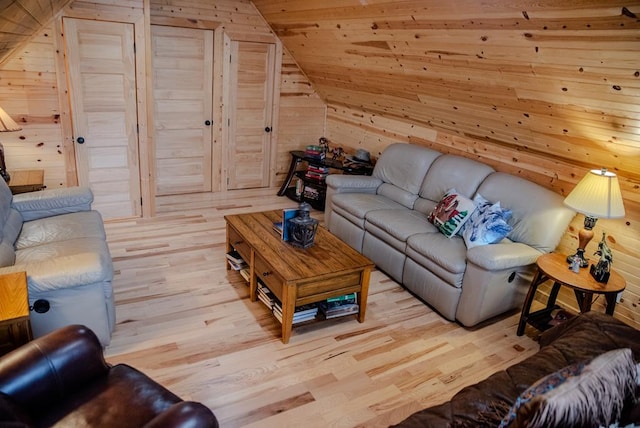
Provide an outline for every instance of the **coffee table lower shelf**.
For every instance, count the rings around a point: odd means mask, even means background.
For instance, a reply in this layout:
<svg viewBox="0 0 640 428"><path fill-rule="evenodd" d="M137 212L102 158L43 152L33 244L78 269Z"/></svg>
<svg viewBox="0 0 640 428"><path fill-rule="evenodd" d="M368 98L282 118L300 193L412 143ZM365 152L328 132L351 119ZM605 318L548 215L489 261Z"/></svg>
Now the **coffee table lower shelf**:
<svg viewBox="0 0 640 428"><path fill-rule="evenodd" d="M358 308L356 317L359 322L364 322L366 311L370 275L374 266L373 262L353 249L322 227L318 228L313 246L305 249L296 248L283 241L273 230L273 223L282 219L282 210L224 216L227 223L227 252L236 251L242 256L249 268L250 295L251 301L258 301L258 279L267 286L282 304L282 343L288 343L292 332L293 322L296 307L323 301L356 292Z"/></svg>

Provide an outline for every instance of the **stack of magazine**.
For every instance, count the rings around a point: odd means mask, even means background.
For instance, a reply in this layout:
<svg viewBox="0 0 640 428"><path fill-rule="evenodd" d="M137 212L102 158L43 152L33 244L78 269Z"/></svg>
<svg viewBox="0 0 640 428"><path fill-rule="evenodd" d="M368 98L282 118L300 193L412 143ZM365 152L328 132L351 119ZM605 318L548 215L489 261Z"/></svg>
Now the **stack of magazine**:
<svg viewBox="0 0 640 428"><path fill-rule="evenodd" d="M357 298L356 293L352 293L328 299L327 300L319 303L319 309L326 319L336 318L348 315L357 314L359 311L359 306L357 302Z"/></svg>
<svg viewBox="0 0 640 428"><path fill-rule="evenodd" d="M257 291L258 297L273 313L276 318L282 323L282 306L280 301L269 289L262 281L258 280L258 286ZM309 304L301 306L295 308L293 319L293 324L295 324L315 319L318 312L318 308L316 304Z"/></svg>

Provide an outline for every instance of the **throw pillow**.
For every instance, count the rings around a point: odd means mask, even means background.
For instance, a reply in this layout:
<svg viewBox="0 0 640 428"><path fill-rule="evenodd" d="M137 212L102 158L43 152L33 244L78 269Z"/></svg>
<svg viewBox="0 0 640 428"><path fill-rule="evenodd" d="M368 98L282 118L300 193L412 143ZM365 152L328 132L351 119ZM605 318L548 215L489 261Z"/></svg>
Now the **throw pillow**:
<svg viewBox="0 0 640 428"><path fill-rule="evenodd" d="M466 222L461 230L461 233L465 241L467 248L471 248L481 245L493 244L500 241L508 235L512 228L507 222L511 215L511 211L502 208L499 201L494 204L492 204L481 195L477 194L473 201L476 206L475 210L471 215L468 222Z"/></svg>
<svg viewBox="0 0 640 428"><path fill-rule="evenodd" d="M435 225L446 236L450 238L455 235L469 218L476 207L472 200L460 194L454 189L450 189L443 197L428 217L429 221Z"/></svg>
<svg viewBox="0 0 640 428"><path fill-rule="evenodd" d="M632 352L629 348L612 350L597 357L586 364L582 363L573 364L543 378L523 392L500 424L500 428L525 426L529 428L557 428L609 426L619 418L626 398L633 395L636 385L636 370Z"/></svg>

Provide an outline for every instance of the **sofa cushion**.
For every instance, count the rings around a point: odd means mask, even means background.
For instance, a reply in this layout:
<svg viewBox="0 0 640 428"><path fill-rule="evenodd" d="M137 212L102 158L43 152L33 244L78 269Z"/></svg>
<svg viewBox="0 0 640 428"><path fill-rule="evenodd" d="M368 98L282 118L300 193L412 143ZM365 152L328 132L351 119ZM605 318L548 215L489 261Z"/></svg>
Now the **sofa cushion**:
<svg viewBox="0 0 640 428"><path fill-rule="evenodd" d="M394 209L403 210L407 209L402 205L389 199L384 196L371 194L348 193L336 194L333 198L332 202L334 211L349 219L353 223L364 229L365 223L365 218L368 212L376 210Z"/></svg>
<svg viewBox="0 0 640 428"><path fill-rule="evenodd" d="M562 196L534 183L519 177L504 173L496 172L487 177L479 187L477 191L490 201L501 201L501 206L512 211L512 217L508 223L514 228L507 237L513 241L524 243L544 252L551 252L556 248L571 220L575 216L575 212L564 206ZM549 221L550 217L555 221Z"/></svg>
<svg viewBox="0 0 640 428"><path fill-rule="evenodd" d="M439 233L423 233L413 235L407 239L407 255L423 266L433 270L439 267L453 274L463 274L466 268L466 247L462 238L456 235L450 239ZM461 277L460 284L455 286L461 286ZM415 255L411 254L415 251Z"/></svg>
<svg viewBox="0 0 640 428"><path fill-rule="evenodd" d="M472 200L462 195L454 189L449 189L442 197L440 201L429 215L428 220L436 226L441 233L450 238L455 235L464 225L476 208Z"/></svg>
<svg viewBox="0 0 640 428"><path fill-rule="evenodd" d="M464 157L453 155L443 155L433 162L426 175L419 192L420 197L434 201L440 200L441 196L451 188L457 189L460 194L470 198L474 195L478 187L486 177L495 170L487 165Z"/></svg>
<svg viewBox="0 0 640 428"><path fill-rule="evenodd" d="M19 250L39 245L48 244L58 241L63 241L81 238L98 238L105 240L106 236L101 215L96 211L85 211L56 216L25 222L22 228L19 238L16 243L16 249Z"/></svg>
<svg viewBox="0 0 640 428"><path fill-rule="evenodd" d="M180 398L137 370L125 364L118 364L111 368L105 378L98 381L87 384L84 388L75 390L73 394L67 394L64 398L48 408L48 412L41 412L37 415L41 418L37 422L39 426L50 426L54 425L82 427L92 426L129 427L142 427L159 413L169 409L174 403L181 402Z"/></svg>
<svg viewBox="0 0 640 428"><path fill-rule="evenodd" d="M49 217L81 211L87 211L91 210L91 204L93 200L93 194L89 187L76 187L48 189L43 192L30 192L19 194L14 196L12 202L12 207L19 210L25 222L40 218Z"/></svg>
<svg viewBox="0 0 640 428"><path fill-rule="evenodd" d="M636 369L631 349L625 348L610 351L598 356L589 362L581 361L565 367L540 379L521 394L500 424L500 428L512 427L545 428L576 426L577 427L590 426L596 423L600 426L608 426L620 418L625 400L632 397L636 384Z"/></svg>
<svg viewBox="0 0 640 428"><path fill-rule="evenodd" d="M410 145L402 143L398 143L390 145L386 148L377 161L372 176L380 179L385 183L391 184L413 195L418 195L427 171L435 160L442 155L442 153L417 145Z"/></svg>
<svg viewBox="0 0 640 428"><path fill-rule="evenodd" d="M476 209L471 215L469 219L460 230L468 249L477 246L497 243L508 235L512 228L507 222L511 215L511 211L501 208L499 201L493 204L487 200L478 193L474 198L474 202Z"/></svg>
<svg viewBox="0 0 640 428"><path fill-rule="evenodd" d="M381 231L402 242L406 242L409 237L418 233L435 233L438 231L436 227L428 222L425 214L410 209L396 210L378 210L369 212L366 217L365 229L381 239L386 240ZM372 224L375 228L371 228Z"/></svg>

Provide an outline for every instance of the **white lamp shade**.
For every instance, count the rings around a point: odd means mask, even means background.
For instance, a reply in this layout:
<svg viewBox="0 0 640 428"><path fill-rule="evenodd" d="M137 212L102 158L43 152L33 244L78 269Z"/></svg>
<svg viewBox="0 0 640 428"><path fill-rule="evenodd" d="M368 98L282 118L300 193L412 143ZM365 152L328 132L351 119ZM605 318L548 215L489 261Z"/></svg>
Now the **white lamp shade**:
<svg viewBox="0 0 640 428"><path fill-rule="evenodd" d="M0 132L6 132L19 131L22 129L1 107L0 109Z"/></svg>
<svg viewBox="0 0 640 428"><path fill-rule="evenodd" d="M598 218L621 218L625 216L625 211L617 175L604 169L601 170L591 170L576 186L564 200L564 204L573 209L587 216Z"/></svg>

